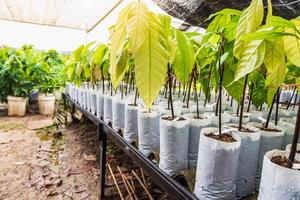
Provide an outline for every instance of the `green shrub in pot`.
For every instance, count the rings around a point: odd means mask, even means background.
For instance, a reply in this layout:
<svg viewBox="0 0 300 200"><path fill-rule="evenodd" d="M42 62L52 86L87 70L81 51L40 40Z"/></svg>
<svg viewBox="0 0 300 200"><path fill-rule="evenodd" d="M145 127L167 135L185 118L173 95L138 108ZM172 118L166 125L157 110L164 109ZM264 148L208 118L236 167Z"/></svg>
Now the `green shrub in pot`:
<svg viewBox="0 0 300 200"><path fill-rule="evenodd" d="M29 57L36 53L31 46L24 46L17 50L8 48L1 49L1 53L5 60L1 60L1 64L0 79L1 79L0 88L1 93L0 96L0 101L8 101L8 115L25 116L27 96L34 86L34 78L32 75L32 67L35 60Z"/></svg>

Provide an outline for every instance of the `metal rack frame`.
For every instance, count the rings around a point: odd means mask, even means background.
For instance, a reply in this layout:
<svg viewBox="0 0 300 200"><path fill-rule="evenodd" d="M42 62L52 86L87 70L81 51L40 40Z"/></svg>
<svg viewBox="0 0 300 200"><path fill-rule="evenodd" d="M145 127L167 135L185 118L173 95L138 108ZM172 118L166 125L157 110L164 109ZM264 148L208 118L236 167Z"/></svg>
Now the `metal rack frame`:
<svg viewBox="0 0 300 200"><path fill-rule="evenodd" d="M99 178L100 184L99 183L100 195L100 199L104 199L105 185L106 159L107 145L107 136L140 167L151 177L154 182L172 198L172 200L182 200L186 199L193 200L199 199L193 194L164 172L150 160L146 157L132 145L126 141L114 130L101 119L98 118L87 110L72 100L68 95L65 94L63 95L65 106L68 100L72 104L72 108L71 113L75 113L76 110L78 110L86 117L94 123L97 127L97 136L99 140L100 144L101 153L100 154L100 171L101 173Z"/></svg>

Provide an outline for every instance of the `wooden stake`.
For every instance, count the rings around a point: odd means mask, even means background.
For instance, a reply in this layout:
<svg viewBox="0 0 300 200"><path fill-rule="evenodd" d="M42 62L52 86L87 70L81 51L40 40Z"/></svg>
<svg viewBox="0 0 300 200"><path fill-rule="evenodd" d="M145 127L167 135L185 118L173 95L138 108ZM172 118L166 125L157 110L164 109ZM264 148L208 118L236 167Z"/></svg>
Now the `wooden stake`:
<svg viewBox="0 0 300 200"><path fill-rule="evenodd" d="M122 200L124 200L124 198L121 192L115 177L111 168L109 164L107 164L109 170L112 176L114 182L117 188L119 195Z"/></svg>
<svg viewBox="0 0 300 200"><path fill-rule="evenodd" d="M144 185L142 181L140 179L135 172L135 171L132 170L132 172L137 179L140 184L143 188L147 194L150 200L153 200L153 198L148 190Z"/></svg>

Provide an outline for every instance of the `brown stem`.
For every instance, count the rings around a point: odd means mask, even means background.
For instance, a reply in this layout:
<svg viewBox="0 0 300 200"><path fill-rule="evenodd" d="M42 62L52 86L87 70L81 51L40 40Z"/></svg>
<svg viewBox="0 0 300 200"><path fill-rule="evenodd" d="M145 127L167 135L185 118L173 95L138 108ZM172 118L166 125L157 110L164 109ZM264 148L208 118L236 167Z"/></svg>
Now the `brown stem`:
<svg viewBox="0 0 300 200"><path fill-rule="evenodd" d="M273 107L277 94L279 90L279 88L278 88L276 93L273 98L272 102L268 115L265 127L267 129L269 125L270 120L273 108Z"/></svg>
<svg viewBox="0 0 300 200"><path fill-rule="evenodd" d="M239 126L238 130L241 131L242 127L243 114L244 106L244 102L246 90L248 78L248 73L245 78L244 86L243 91L243 93L241 101L240 117L239 120Z"/></svg>
<svg viewBox="0 0 300 200"><path fill-rule="evenodd" d="M173 105L172 94L172 77L170 64L168 64L168 70L169 86L169 97L168 101L170 102L171 110L172 119L173 119L175 118Z"/></svg>
<svg viewBox="0 0 300 200"><path fill-rule="evenodd" d="M252 100L253 93L254 85L255 84L251 83L250 94L248 106L247 111L248 113L250 111L250 107Z"/></svg>
<svg viewBox="0 0 300 200"><path fill-rule="evenodd" d="M289 167L292 168L293 166L293 165L295 158L297 148L297 144L299 139L300 129L300 102L298 106L298 110L297 117L295 127L294 134L293 138L290 152L289 156L288 160L289 158L290 164L289 162Z"/></svg>

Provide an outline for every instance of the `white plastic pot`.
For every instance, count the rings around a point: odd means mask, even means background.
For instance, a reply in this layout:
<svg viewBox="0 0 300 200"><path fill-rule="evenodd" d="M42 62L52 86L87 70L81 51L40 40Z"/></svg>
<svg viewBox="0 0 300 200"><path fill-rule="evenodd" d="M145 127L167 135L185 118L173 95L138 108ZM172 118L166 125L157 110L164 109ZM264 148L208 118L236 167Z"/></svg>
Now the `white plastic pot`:
<svg viewBox="0 0 300 200"><path fill-rule="evenodd" d="M286 168L278 165L272 162L271 159L275 156L285 156L285 151L276 150L272 150L265 154L263 164L261 181L259 193L258 200L296 200L300 199L300 171L298 170Z"/></svg>
<svg viewBox="0 0 300 200"><path fill-rule="evenodd" d="M211 122L210 118L205 117L201 115L200 117L202 117L199 119L195 118L196 114L187 114L183 116L189 120L189 135L188 154L188 168L191 169L196 168L197 164L198 153L199 147L200 133L202 129L207 127L210 126Z"/></svg>
<svg viewBox="0 0 300 200"><path fill-rule="evenodd" d="M112 100L112 127L117 131L119 131L124 128L125 114L125 101L120 98L117 96L115 96Z"/></svg>
<svg viewBox="0 0 300 200"><path fill-rule="evenodd" d="M97 92L97 97L96 95L97 100L96 98L97 104L97 110L96 114L97 118L101 119L99 118L103 117L104 113L104 94L103 94L99 92Z"/></svg>
<svg viewBox="0 0 300 200"><path fill-rule="evenodd" d="M19 116L21 117L25 115L26 111L26 106L28 98L22 97L9 96L7 97L8 105L8 116Z"/></svg>
<svg viewBox="0 0 300 200"><path fill-rule="evenodd" d="M228 111L226 111L223 113L228 115L230 119L230 123L235 123L233 124L239 123L240 117L235 115L237 114L236 113ZM250 119L251 114L249 113L244 112L243 115L243 124L247 123L251 120ZM240 113L239 114L240 116Z"/></svg>
<svg viewBox="0 0 300 200"><path fill-rule="evenodd" d="M283 129L278 126L273 125L275 124L270 123L269 128L281 130L279 132L269 131L260 130L261 135L259 153L257 168L256 175L256 181L255 186L257 191L259 188L260 180L261 176L262 166L265 153L271 150L276 149L281 149L283 140L284 133ZM260 129L262 127L262 123L255 123L251 122L247 124L250 125Z"/></svg>
<svg viewBox="0 0 300 200"><path fill-rule="evenodd" d="M285 149L287 145L292 143L292 141L294 133L295 128L296 120L292 118L280 118L278 122L278 125L283 128L284 132L284 136L283 140L282 149Z"/></svg>
<svg viewBox="0 0 300 200"><path fill-rule="evenodd" d="M130 105L126 104L125 109L125 119L124 128L124 132L123 136L126 141L130 143L137 141L138 137L138 113L139 107L137 106Z"/></svg>
<svg viewBox="0 0 300 200"><path fill-rule="evenodd" d="M160 124L159 126L160 120L160 114L157 112L152 112L148 113L148 112L141 109L139 109L138 114L138 145L139 151L141 151L146 157L150 155L152 153L156 151L159 151L160 137Z"/></svg>
<svg viewBox="0 0 300 200"><path fill-rule="evenodd" d="M97 108L97 95L96 91L92 91L94 90L90 91L90 112L94 115L96 114Z"/></svg>
<svg viewBox="0 0 300 200"><path fill-rule="evenodd" d="M231 200L235 199L235 192L237 176L240 148L241 143L240 138L237 133L230 133L236 141L234 142L228 142L219 141L210 137L206 136L206 134L219 132L217 128L202 128L200 135L200 139L198 155L198 160L196 174L196 180L194 192L197 197L202 200L206 199L215 200Z"/></svg>
<svg viewBox="0 0 300 200"><path fill-rule="evenodd" d="M219 127L219 116L215 116L215 113L213 112L206 112L203 114L206 118L207 117L211 119L211 123L212 127ZM229 123L230 123L230 117L228 115L224 114L222 114L221 117L221 121L222 125Z"/></svg>
<svg viewBox="0 0 300 200"><path fill-rule="evenodd" d="M164 119L163 118L167 116L162 116L160 119L160 150L159 159L160 157L159 167L170 176L174 176L179 172L188 168L188 155L189 133L189 120L184 119L184 120L177 121L176 118L172 121Z"/></svg>
<svg viewBox="0 0 300 200"><path fill-rule="evenodd" d="M241 139L241 143L239 160L238 171L238 175L236 187L236 195L239 199L250 195L255 193L255 178L258 160L260 143L260 130L252 126L247 125L243 125L243 128L246 128L254 132L238 131L238 124L225 124L222 128L234 129L239 135Z"/></svg>
<svg viewBox="0 0 300 200"><path fill-rule="evenodd" d="M40 114L47 115L53 115L53 114L55 110L55 96L54 98L53 94L49 94L45 95L46 94L42 94L38 96L38 102L39 110Z"/></svg>
<svg viewBox="0 0 300 200"><path fill-rule="evenodd" d="M109 95L109 94L105 94L107 95L104 95L104 112L103 116L104 114L103 118L104 122L108 124L112 122L112 96Z"/></svg>
<svg viewBox="0 0 300 200"><path fill-rule="evenodd" d="M249 112L251 113L250 117L250 122L255 122L259 123L263 121L261 120L263 117L263 113L264 112L260 111L253 110Z"/></svg>

